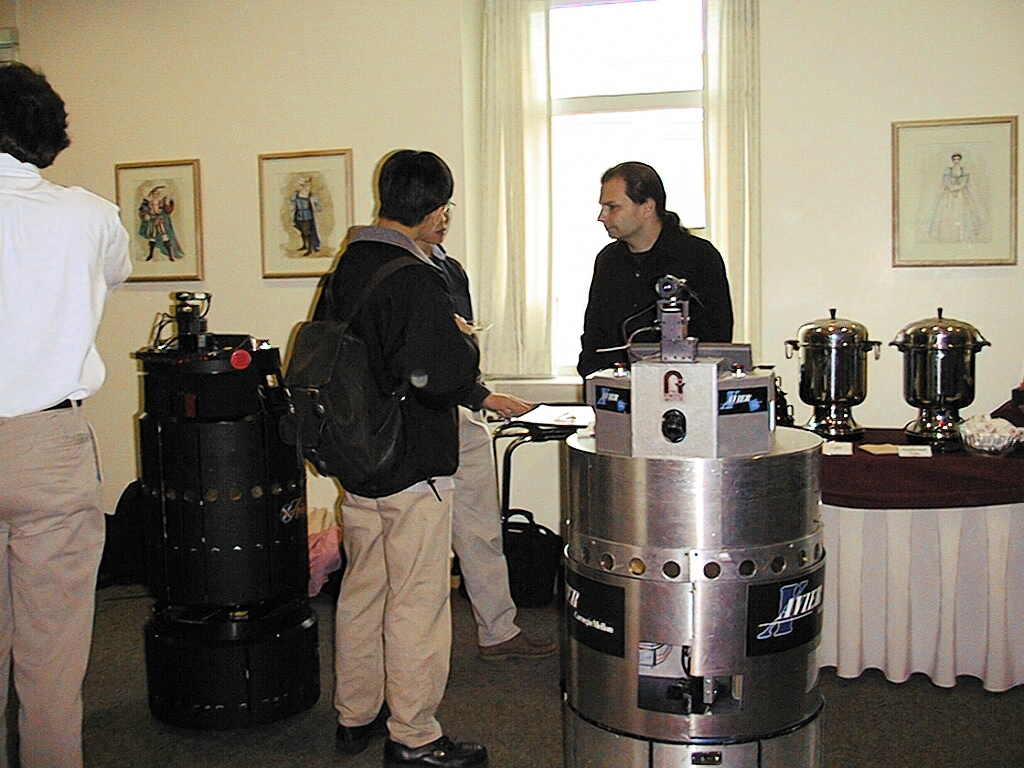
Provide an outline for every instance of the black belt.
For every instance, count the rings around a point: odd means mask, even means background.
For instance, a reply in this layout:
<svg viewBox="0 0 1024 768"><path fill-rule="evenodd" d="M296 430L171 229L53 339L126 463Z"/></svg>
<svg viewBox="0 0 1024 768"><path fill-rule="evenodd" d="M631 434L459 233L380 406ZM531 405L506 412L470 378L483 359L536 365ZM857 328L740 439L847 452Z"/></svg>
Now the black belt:
<svg viewBox="0 0 1024 768"><path fill-rule="evenodd" d="M76 400L66 399L61 402L42 410L46 411L50 411L54 410L70 408L74 405L79 406L81 405L81 400Z"/></svg>

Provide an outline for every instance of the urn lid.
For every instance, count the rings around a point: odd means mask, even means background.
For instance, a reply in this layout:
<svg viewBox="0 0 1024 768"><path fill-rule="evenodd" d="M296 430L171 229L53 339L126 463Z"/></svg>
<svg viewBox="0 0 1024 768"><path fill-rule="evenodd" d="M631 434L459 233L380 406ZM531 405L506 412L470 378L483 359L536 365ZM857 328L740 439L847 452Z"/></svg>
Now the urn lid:
<svg viewBox="0 0 1024 768"><path fill-rule="evenodd" d="M902 351L922 349L972 349L976 351L990 344L973 325L962 321L943 317L943 310L940 306L937 311L937 316L916 321L904 327L889 345L898 347Z"/></svg>
<svg viewBox="0 0 1024 768"><path fill-rule="evenodd" d="M868 341L868 329L863 325L850 319L836 318L836 308L830 308L830 317L816 320L801 326L798 331L798 342L801 347L824 348L834 349L850 346L872 345L878 343Z"/></svg>

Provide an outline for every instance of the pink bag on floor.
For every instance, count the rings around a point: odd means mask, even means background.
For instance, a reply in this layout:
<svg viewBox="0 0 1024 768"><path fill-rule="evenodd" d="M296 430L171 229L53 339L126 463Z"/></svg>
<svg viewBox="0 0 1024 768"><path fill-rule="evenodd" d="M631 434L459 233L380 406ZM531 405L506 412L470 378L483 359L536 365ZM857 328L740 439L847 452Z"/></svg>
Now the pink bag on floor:
<svg viewBox="0 0 1024 768"><path fill-rule="evenodd" d="M308 593L309 597L317 596L330 575L341 568L341 528L337 525L333 525L323 530L310 534L308 538L310 574Z"/></svg>

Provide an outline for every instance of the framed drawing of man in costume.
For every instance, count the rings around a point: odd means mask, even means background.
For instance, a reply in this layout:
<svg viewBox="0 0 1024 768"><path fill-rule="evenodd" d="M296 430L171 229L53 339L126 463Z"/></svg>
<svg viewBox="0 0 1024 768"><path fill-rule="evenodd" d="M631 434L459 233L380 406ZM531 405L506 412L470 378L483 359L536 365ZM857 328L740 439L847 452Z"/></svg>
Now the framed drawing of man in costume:
<svg viewBox="0 0 1024 768"><path fill-rule="evenodd" d="M259 156L262 251L264 277L273 278L323 275L330 270L353 219L351 149L267 154Z"/></svg>
<svg viewBox="0 0 1024 768"><path fill-rule="evenodd" d="M203 264L200 204L200 172L198 159L117 164L115 168L116 196L122 222L130 235L130 253L133 269L130 281L197 280L203 279Z"/></svg>

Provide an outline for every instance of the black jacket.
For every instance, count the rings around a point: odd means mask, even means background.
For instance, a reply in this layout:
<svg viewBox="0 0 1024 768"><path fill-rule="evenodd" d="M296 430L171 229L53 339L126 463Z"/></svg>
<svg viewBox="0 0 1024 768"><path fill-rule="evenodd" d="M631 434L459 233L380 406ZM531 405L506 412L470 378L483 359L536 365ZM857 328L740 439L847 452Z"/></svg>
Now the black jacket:
<svg viewBox="0 0 1024 768"><path fill-rule="evenodd" d="M452 257L439 245L435 245L430 256L431 260L441 271L447 285L449 294L453 303L454 311L471 324L474 318L468 275L460 262Z"/></svg>
<svg viewBox="0 0 1024 768"><path fill-rule="evenodd" d="M577 370L582 377L618 362L628 363L627 351L599 353L595 350L624 345L629 333L653 324L657 316L655 282L667 274L685 279L697 298L690 300L689 335L705 342L732 342L733 313L729 288L722 256L711 243L675 228L664 228L652 248L645 253L632 254L625 242L617 241L604 248L596 258L585 318ZM657 341L660 337L656 333L637 336L633 341Z"/></svg>
<svg viewBox="0 0 1024 768"><path fill-rule="evenodd" d="M394 272L376 288L350 325L366 344L372 367L382 387L389 391L408 390L402 405L406 447L387 494L399 492L422 480L453 474L458 466L458 430L456 405L469 399L478 379L479 356L475 345L457 328L444 280L437 269L425 262ZM343 319L379 266L395 258L418 253L411 241L391 230L369 227L357 230L326 282L314 313L314 319Z"/></svg>
<svg viewBox="0 0 1024 768"><path fill-rule="evenodd" d="M453 311L471 324L474 319L468 276L460 262L448 255L441 245L435 245L433 251L430 255L431 260L438 268L444 278L453 307ZM473 410L479 410L484 400L491 392L483 383L481 379L469 395L469 399L459 403ZM478 341L473 337L473 342L479 351Z"/></svg>

